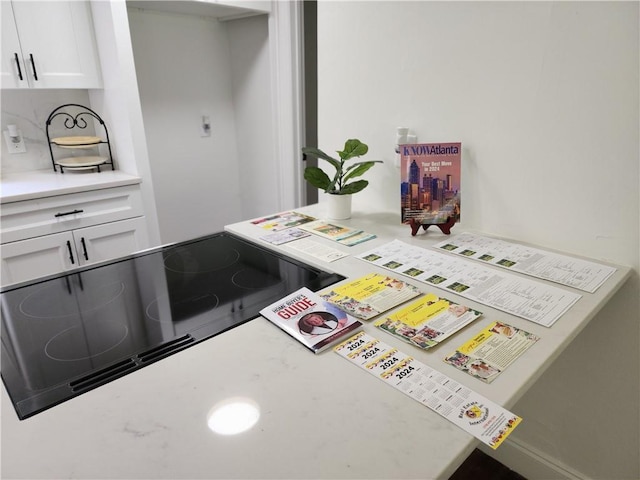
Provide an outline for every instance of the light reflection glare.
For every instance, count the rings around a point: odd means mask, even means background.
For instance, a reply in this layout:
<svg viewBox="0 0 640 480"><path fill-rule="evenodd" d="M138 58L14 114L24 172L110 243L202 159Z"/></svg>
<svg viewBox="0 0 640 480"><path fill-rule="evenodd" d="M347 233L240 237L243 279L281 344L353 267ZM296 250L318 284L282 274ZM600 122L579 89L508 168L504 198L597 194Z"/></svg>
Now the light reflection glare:
<svg viewBox="0 0 640 480"><path fill-rule="evenodd" d="M244 398L232 398L223 401L212 407L207 416L207 423L209 428L216 433L223 435L234 435L246 431L255 425L261 415L257 403L250 399Z"/></svg>

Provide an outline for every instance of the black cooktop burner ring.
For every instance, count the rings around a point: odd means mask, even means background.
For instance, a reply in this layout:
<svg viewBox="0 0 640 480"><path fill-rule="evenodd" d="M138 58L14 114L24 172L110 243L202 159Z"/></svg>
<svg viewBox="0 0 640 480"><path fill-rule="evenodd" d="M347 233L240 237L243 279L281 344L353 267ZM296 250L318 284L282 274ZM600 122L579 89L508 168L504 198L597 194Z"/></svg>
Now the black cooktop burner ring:
<svg viewBox="0 0 640 480"><path fill-rule="evenodd" d="M116 343L112 343L110 346L90 355L76 356L68 358L64 358L59 355L53 355L51 351L58 341L64 341L64 337L75 334L81 331L81 325L75 325L64 330L63 330L52 337L44 346L45 355L49 358L55 361L66 362L71 362L91 359L108 352L118 347L128 336L129 330L126 324L110 323L110 329L122 327L118 333L123 334L118 336ZM68 349L63 346L62 350L67 354L73 354Z"/></svg>
<svg viewBox="0 0 640 480"><path fill-rule="evenodd" d="M18 310L27 317L35 319L50 319L74 317L78 315L78 308L76 303L68 303L73 306L73 311L57 313L53 314L49 311L45 314L25 307L29 307L29 302L35 299L36 303L42 305L42 298L37 298L42 296L43 291L49 289L58 289L53 285L48 285L31 293L22 300L18 306ZM109 287L115 287L115 293L109 296L108 300L90 307L87 306L83 307L83 312L86 313L95 311L105 307L120 297L123 293L126 285L122 282L116 282L100 288L105 291ZM64 302L55 302L54 305L66 307L68 304Z"/></svg>
<svg viewBox="0 0 640 480"><path fill-rule="evenodd" d="M162 323L171 323L176 320L172 318L165 319L166 321L162 319L152 311L155 305L157 305L161 298L166 298L170 302L169 294L155 299L149 303L145 309L145 313L146 317L152 320ZM220 303L220 299L217 295L209 293L195 297L188 298L187 301L201 301L205 299L212 299L216 302L207 305L207 309L210 310L217 308Z"/></svg>

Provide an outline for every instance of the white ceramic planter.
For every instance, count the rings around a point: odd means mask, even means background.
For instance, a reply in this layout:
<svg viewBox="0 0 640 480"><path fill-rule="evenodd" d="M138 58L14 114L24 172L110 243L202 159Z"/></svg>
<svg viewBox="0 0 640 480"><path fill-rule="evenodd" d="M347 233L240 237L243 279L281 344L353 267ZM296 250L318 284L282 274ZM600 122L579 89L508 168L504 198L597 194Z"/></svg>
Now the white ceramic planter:
<svg viewBox="0 0 640 480"><path fill-rule="evenodd" d="M351 200L352 195L346 195L328 194L328 213L327 215L329 219L338 220L349 219L351 216Z"/></svg>

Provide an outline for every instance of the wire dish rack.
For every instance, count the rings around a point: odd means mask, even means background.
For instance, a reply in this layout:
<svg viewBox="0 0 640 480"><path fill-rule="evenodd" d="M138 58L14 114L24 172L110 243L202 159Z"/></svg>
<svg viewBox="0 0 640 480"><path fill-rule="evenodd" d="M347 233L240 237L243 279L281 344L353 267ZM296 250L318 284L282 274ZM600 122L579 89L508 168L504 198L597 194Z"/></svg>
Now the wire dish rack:
<svg viewBox="0 0 640 480"><path fill-rule="evenodd" d="M108 165L114 170L114 164L107 126L100 116L90 108L77 104L66 104L58 107L51 112L46 121L46 133L54 171L59 167L62 174L65 169L74 170L94 170L101 171L101 166ZM51 138L51 130L62 131L67 130L71 133L83 133L90 125L97 129L102 131L103 137L92 135L80 135L58 136ZM54 146L58 157L54 155Z"/></svg>

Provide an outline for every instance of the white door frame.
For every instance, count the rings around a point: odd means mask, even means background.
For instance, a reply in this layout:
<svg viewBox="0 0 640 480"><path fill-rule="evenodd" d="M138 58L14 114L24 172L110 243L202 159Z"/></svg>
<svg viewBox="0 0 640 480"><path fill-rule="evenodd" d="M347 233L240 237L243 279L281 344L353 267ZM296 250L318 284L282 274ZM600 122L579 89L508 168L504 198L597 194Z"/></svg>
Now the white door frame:
<svg viewBox="0 0 640 480"><path fill-rule="evenodd" d="M302 3L295 0L272 0L269 18L269 41L271 72L271 82L273 117L274 158L278 171L278 200L280 211L301 206L305 194L302 170L303 165L301 151L304 134L303 70Z"/></svg>

